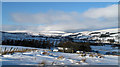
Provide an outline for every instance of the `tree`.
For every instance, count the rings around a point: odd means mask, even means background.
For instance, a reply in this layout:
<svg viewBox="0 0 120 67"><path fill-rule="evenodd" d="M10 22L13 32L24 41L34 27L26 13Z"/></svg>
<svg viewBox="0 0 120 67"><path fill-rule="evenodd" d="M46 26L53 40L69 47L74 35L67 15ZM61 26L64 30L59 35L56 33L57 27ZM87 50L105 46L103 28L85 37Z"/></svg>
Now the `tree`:
<svg viewBox="0 0 120 67"><path fill-rule="evenodd" d="M113 39L108 39L107 41L111 42L109 43L114 43L116 41Z"/></svg>

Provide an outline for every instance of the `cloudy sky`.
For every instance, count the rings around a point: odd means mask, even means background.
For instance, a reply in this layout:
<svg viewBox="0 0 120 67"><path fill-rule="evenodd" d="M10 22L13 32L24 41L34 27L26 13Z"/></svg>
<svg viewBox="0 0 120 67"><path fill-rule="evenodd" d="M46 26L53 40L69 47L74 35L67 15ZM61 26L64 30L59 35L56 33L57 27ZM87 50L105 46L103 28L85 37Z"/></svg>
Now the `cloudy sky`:
<svg viewBox="0 0 120 67"><path fill-rule="evenodd" d="M115 3L109 2L73 2L37 2L3 2L2 7L2 22L3 20L2 27L3 31L13 31L17 30L24 31L22 30L34 32L47 31L60 31L71 32L86 31L102 29L111 28L117 28L118 26L118 4L114 2Z"/></svg>

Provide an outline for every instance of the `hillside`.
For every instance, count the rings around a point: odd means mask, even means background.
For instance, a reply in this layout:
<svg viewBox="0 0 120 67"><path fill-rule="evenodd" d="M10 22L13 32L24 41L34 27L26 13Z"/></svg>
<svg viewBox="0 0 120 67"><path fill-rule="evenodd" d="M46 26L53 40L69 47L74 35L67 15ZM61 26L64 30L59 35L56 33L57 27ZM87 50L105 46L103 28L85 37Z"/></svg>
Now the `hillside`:
<svg viewBox="0 0 120 67"><path fill-rule="evenodd" d="M8 39L19 40L28 39L43 40L47 40L54 41L58 40L56 41L65 40L69 40L71 39L72 41L79 42L85 42L87 41L92 42L96 42L100 43L98 42L107 43L114 43L118 44L119 42L118 38L120 37L118 35L120 32L118 32L118 28L114 28L116 29L107 29L101 30L91 31L87 31L72 33L68 33L60 31L42 31L38 33L29 32L25 31L9 31L3 32L4 31L0 32L1 33L2 33L2 39L4 40Z"/></svg>

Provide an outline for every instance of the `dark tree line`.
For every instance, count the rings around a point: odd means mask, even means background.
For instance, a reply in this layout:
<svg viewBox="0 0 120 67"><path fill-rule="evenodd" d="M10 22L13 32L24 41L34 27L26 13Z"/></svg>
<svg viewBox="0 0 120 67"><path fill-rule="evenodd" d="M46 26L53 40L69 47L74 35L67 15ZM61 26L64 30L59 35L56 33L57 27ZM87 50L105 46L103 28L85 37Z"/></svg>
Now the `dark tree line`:
<svg viewBox="0 0 120 67"><path fill-rule="evenodd" d="M49 48L54 47L54 41L52 42L51 43L48 39L47 41L43 40L4 40L3 42L2 40L2 45L8 45L21 46L31 47L42 48L48 48L51 49Z"/></svg>
<svg viewBox="0 0 120 67"><path fill-rule="evenodd" d="M90 44L88 43L81 43L68 41L66 42L60 42L58 45L58 47L63 47L64 52L72 52L73 53L77 51L81 51L90 52L91 50ZM65 51L65 48L69 48L69 51Z"/></svg>

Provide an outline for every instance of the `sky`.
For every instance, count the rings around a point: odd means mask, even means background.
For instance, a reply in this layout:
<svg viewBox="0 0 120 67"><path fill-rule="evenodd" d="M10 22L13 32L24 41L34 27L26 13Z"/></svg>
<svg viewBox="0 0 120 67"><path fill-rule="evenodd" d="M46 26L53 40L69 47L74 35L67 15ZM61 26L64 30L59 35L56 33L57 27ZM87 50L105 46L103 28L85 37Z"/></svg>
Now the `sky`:
<svg viewBox="0 0 120 67"><path fill-rule="evenodd" d="M58 31L73 32L86 31L102 29L111 28L117 28L118 26L118 6L116 2L3 2L2 5L2 30L5 31L13 31L17 30L20 31L26 30L25 31L37 32L44 31Z"/></svg>

